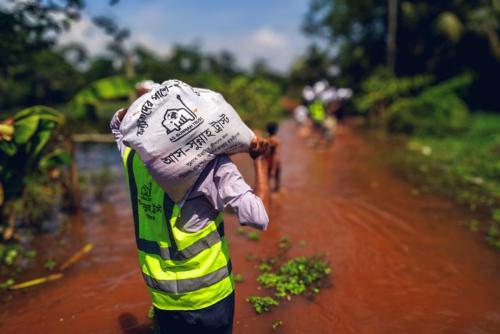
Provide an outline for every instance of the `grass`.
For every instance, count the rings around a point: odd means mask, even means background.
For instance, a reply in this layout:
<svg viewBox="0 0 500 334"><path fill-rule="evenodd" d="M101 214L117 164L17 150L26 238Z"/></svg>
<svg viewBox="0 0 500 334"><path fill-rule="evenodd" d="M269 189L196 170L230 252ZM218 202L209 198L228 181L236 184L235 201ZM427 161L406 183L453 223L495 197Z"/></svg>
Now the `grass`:
<svg viewBox="0 0 500 334"><path fill-rule="evenodd" d="M500 250L500 241L497 231L500 227L500 114L475 113L471 117L468 127L463 133L444 137L422 136L413 136L408 139L406 149L396 156L395 164L400 171L419 187L413 193L428 192L435 192L443 194L476 212L485 213L481 220L483 230L487 231L487 241ZM471 224L471 229L477 230L479 223L475 222Z"/></svg>

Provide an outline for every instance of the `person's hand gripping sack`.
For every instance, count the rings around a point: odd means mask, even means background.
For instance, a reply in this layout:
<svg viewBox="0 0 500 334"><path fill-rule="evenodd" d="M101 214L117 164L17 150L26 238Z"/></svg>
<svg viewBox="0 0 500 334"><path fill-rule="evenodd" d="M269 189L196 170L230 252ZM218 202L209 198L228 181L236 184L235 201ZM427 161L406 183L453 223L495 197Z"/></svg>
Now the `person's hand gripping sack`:
<svg viewBox="0 0 500 334"><path fill-rule="evenodd" d="M250 145L249 153L252 159L254 159L254 160L260 156L265 156L269 154L270 154L272 145L271 141L268 139L257 137L255 137L252 141Z"/></svg>

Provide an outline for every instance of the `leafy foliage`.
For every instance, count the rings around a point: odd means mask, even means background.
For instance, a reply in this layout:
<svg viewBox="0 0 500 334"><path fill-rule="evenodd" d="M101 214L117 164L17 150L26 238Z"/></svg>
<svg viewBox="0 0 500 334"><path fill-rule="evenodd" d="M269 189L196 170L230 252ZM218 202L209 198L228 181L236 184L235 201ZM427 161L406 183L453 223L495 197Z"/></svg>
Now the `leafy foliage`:
<svg viewBox="0 0 500 334"><path fill-rule="evenodd" d="M0 139L0 181L3 191L3 198L0 219L12 220L6 217L18 216L24 217L23 221L28 222L36 221L49 212L48 208L53 201L57 191L57 186L50 181L49 172L57 167L67 165L71 159L69 154L61 147L56 144L58 135L65 122L64 117L52 108L41 106L35 106L18 112L4 124L8 124L14 129L10 136L3 135Z"/></svg>
<svg viewBox="0 0 500 334"><path fill-rule="evenodd" d="M248 298L247 297L247 302L249 302L254 308L257 314L259 314L270 311L271 307L280 305L278 301L272 297L267 296L263 297L257 296L252 296Z"/></svg>
<svg viewBox="0 0 500 334"><path fill-rule="evenodd" d="M321 280L327 276L331 271L326 261L323 260L318 257L297 257L282 265L275 273L271 272L262 274L256 280L266 288L273 289L277 297L282 298L292 295L298 295L304 293L318 293L321 285Z"/></svg>
<svg viewBox="0 0 500 334"><path fill-rule="evenodd" d="M441 1L425 0L409 1L398 1L396 45L396 75L402 77L411 77L431 72L438 82L457 75L468 69L475 74L474 82L467 97L473 109L479 108L497 111L500 106L495 87L491 84L500 74L500 39L499 35L500 19L500 9L497 0L477 0L463 1L459 0ZM363 81L372 74L375 69L387 63L386 48L388 5L391 1L366 0L360 1L338 0L334 1L320 0L309 0L309 9L304 18L303 29L306 34L319 38L331 45L335 45L335 51L332 56L334 63L340 67L341 73L335 81L340 81L357 91Z"/></svg>
<svg viewBox="0 0 500 334"><path fill-rule="evenodd" d="M461 76L450 79L434 86L428 88L414 98L410 98L400 99L390 106L390 112L388 118L388 125L389 129L395 132L446 135L459 130L463 130L467 124L469 110L467 106L457 93L460 90L469 85L471 80L470 76Z"/></svg>
<svg viewBox="0 0 500 334"><path fill-rule="evenodd" d="M431 83L433 77L426 75L422 75L411 77L395 78L387 73L384 69L380 68L361 84L361 92L356 100L357 109L362 112L366 113L373 112L383 112L393 103L398 99L402 97L407 97Z"/></svg>
<svg viewBox="0 0 500 334"><path fill-rule="evenodd" d="M492 224L488 227L490 243L498 239L496 235L497 226L495 225L499 215L498 211L500 206L500 119L496 114L471 114L466 129L459 134L451 134L445 137L422 135L413 135L407 143L407 150L394 155L394 166L408 178L419 186L420 191L440 193L458 201L472 210L491 212L488 216ZM478 228L478 223L474 223L474 229ZM488 222L488 217L481 220Z"/></svg>
<svg viewBox="0 0 500 334"><path fill-rule="evenodd" d="M282 114L280 103L281 94L280 87L276 84L269 80L261 78L252 79L245 76L238 76L231 81L227 89L222 91L223 94L230 104L232 104L240 114L244 121L254 126L263 127L269 122L278 120Z"/></svg>
<svg viewBox="0 0 500 334"><path fill-rule="evenodd" d="M132 81L120 76L115 76L113 77L103 78L91 84L77 93L70 102L69 111L70 117L77 120L87 119L88 120L96 120L97 116L96 112L102 102L108 100L127 99L134 91L134 85Z"/></svg>
<svg viewBox="0 0 500 334"><path fill-rule="evenodd" d="M296 257L288 260L286 255L292 246L290 238L285 236L281 238L278 243L278 256L260 260L259 269L261 273L257 278L257 282L273 292L273 297L270 296L263 297L257 296L253 296L247 299L254 307L255 311L259 314L270 310L271 306L277 306L280 302L275 297L281 299L285 298L290 300L292 295L297 295L304 294L310 296L319 292L325 278L330 274L331 270L326 260L320 255L314 255L310 257Z"/></svg>

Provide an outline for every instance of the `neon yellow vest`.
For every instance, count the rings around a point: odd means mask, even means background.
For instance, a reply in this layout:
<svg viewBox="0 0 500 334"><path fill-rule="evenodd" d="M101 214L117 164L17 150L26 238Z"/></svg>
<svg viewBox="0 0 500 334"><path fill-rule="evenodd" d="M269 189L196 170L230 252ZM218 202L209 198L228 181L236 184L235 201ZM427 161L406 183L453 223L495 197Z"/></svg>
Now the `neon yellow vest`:
<svg viewBox="0 0 500 334"><path fill-rule="evenodd" d="M131 195L136 240L140 267L154 306L160 309L169 310L195 310L208 307L228 296L235 289L227 243L224 237L222 212L198 232L185 232L178 227L177 220L181 213L180 206L172 201L169 197L152 178L137 154L128 147L123 157Z"/></svg>
<svg viewBox="0 0 500 334"><path fill-rule="evenodd" d="M323 104L321 101L315 100L309 107L309 109L310 115L313 121L317 123L321 123L325 118L325 112Z"/></svg>

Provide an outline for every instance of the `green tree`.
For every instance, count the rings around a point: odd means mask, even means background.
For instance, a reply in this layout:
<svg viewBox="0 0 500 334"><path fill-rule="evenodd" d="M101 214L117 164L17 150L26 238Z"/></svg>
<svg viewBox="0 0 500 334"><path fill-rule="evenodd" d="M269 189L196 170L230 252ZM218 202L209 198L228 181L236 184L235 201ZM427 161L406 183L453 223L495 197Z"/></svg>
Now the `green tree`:
<svg viewBox="0 0 500 334"><path fill-rule="evenodd" d="M471 69L475 75L475 80L466 98L475 107L498 109L500 105L495 88L492 84L500 74L500 61L497 54L499 50L499 0L457 0L443 1L423 0L407 1L398 1L397 12L397 29L394 48L397 48L397 56L389 63L394 63L395 73L399 76L410 76L431 72L439 82ZM343 76L355 89L375 69L387 62L385 48L388 32L388 0L364 0L358 1L336 0L311 0L309 10L304 19L304 30L308 35L321 38L336 47L335 62L341 67Z"/></svg>

